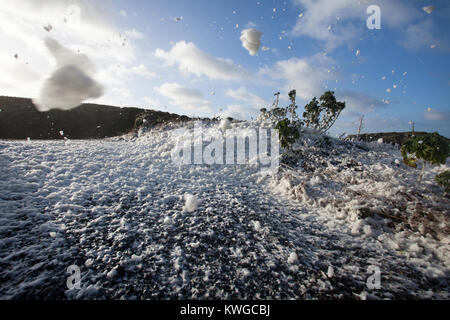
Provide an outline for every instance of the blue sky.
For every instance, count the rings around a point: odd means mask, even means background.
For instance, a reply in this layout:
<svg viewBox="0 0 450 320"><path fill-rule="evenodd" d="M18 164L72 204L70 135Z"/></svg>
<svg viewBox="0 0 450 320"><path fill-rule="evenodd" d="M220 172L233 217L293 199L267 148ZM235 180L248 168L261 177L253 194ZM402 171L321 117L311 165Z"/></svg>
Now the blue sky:
<svg viewBox="0 0 450 320"><path fill-rule="evenodd" d="M281 91L281 104L287 104L287 91L297 89L299 110L314 96L318 96L326 90L334 90L338 99L346 101L347 107L331 131L332 134L355 133L359 116L364 115L364 132L405 131L410 129L409 121L414 121L416 130L435 131L450 137L450 37L450 3L446 1L378 0L352 0L220 1L216 0L174 1L61 1L51 0L44 2L26 0L19 4L1 0L0 17L4 22L0 32L7 45L0 51L1 62L0 94L38 97L44 80L54 69L54 61L42 42L45 37L52 37L71 51L86 55L96 67L95 79L104 87L103 96L91 101L122 106L135 106L201 116L226 115L247 119L257 116L259 108L271 106L274 92ZM262 33L257 53L253 55L242 46L241 35L245 29L255 29ZM381 29L369 30L366 25L368 5L378 5L381 11ZM421 9L432 4L436 9L430 14ZM50 33L41 27L47 24L53 25ZM20 58L12 58L16 52Z"/></svg>

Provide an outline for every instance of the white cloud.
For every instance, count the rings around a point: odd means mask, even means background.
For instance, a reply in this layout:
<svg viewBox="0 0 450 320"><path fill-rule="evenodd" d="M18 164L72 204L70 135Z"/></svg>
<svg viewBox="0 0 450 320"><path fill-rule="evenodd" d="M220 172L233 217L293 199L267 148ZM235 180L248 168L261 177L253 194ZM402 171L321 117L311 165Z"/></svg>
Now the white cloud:
<svg viewBox="0 0 450 320"><path fill-rule="evenodd" d="M100 99L95 99L95 103L115 106L124 107L145 107L145 104L143 104L143 100L135 95L130 88L124 84L120 84L114 85L110 84L106 93Z"/></svg>
<svg viewBox="0 0 450 320"><path fill-rule="evenodd" d="M239 88L235 90L233 89L229 89L226 91L226 95L240 101L245 102L249 105L247 106L254 108L258 110L264 107L268 107L271 103L252 93L248 91L248 89L244 87Z"/></svg>
<svg viewBox="0 0 450 320"><path fill-rule="evenodd" d="M139 31L135 29L130 29L132 30L127 30L125 31L125 35L130 38L137 39L142 39L144 38L144 34Z"/></svg>
<svg viewBox="0 0 450 320"><path fill-rule="evenodd" d="M410 1L396 0L377 0L369 3L371 4L380 5L381 13L382 29L384 25L393 28L397 28L402 30L409 24L422 16L422 14L419 7L411 4ZM366 19L367 15L363 18Z"/></svg>
<svg viewBox="0 0 450 320"><path fill-rule="evenodd" d="M182 100L182 102L189 101L197 101L203 98L203 94L198 90L185 87L177 83L164 83L156 90L163 95L174 99L178 99L178 98Z"/></svg>
<svg viewBox="0 0 450 320"><path fill-rule="evenodd" d="M124 87L116 87L111 90L111 93L117 97L120 97L122 100L130 98L131 96L132 95L130 90ZM118 102L121 104L123 103Z"/></svg>
<svg viewBox="0 0 450 320"><path fill-rule="evenodd" d="M295 58L276 62L274 67L261 69L261 73L269 75L271 78L281 80L284 92L281 97L285 97L290 90L295 89L298 97L308 102L314 97L319 98L326 89L326 84L334 78L334 74L327 71L336 63L332 58L321 54L317 54L307 58ZM387 106L381 99L363 93L350 91L336 91L336 98L340 101L346 101L345 115L356 116L365 113L374 111L378 108ZM250 93L240 90L242 96L252 97Z"/></svg>
<svg viewBox="0 0 450 320"><path fill-rule="evenodd" d="M212 112L211 103L203 99L203 94L199 90L186 87L181 85L177 83L165 83L160 86L155 88L158 93L170 99L173 104L183 110L191 111L195 111L201 113L208 113Z"/></svg>
<svg viewBox="0 0 450 320"><path fill-rule="evenodd" d="M312 97L320 95L324 90L324 82L332 78L331 73L326 72L334 62L331 58L319 54L308 58L294 58L287 60L283 60L276 62L272 68L265 68L261 69L260 73L268 75L274 79L282 80L284 84L283 89L287 92L293 89L297 90L297 96L306 100L310 100Z"/></svg>
<svg viewBox="0 0 450 320"><path fill-rule="evenodd" d="M120 32L110 21L107 15L108 11L101 2L97 2L82 0L60 0L49 0L44 2L36 0L27 0L18 2L5 2L0 9L0 15L2 22L2 30L6 37L20 39L28 44L32 44L43 53L46 52L40 43L42 38L50 34L42 27L48 24L53 26L50 35L74 51L79 50L91 57L112 58L123 62L128 61L134 57L132 45L122 46L122 40L119 36Z"/></svg>
<svg viewBox="0 0 450 320"><path fill-rule="evenodd" d="M120 13L123 18L127 18L127 16L128 16L126 11L125 10L121 10Z"/></svg>
<svg viewBox="0 0 450 320"><path fill-rule="evenodd" d="M449 122L450 120L450 111L446 110L442 111L440 110L436 110L432 108L428 108L428 109L424 111L424 119L429 121L444 122Z"/></svg>
<svg viewBox="0 0 450 320"><path fill-rule="evenodd" d="M401 45L408 49L428 49L433 46L449 51L450 47L448 41L444 39L439 39L434 36L432 20L428 19L418 23L409 25L406 29L405 33L405 37L400 42Z"/></svg>
<svg viewBox="0 0 450 320"><path fill-rule="evenodd" d="M258 51L260 47L261 43L260 39L262 34L263 33L253 28L249 28L242 31L241 34L240 39L242 43L242 46L248 51L250 55L255 56Z"/></svg>
<svg viewBox="0 0 450 320"><path fill-rule="evenodd" d="M243 106L235 104L231 104L233 105L228 105L225 110L223 110L220 114L221 117L231 117L237 119L245 120L249 120L252 116L254 118L259 114L259 110L254 108L248 107Z"/></svg>
<svg viewBox="0 0 450 320"><path fill-rule="evenodd" d="M38 82L39 82L42 77L39 73L35 72L30 66L22 61L18 60L10 61L13 59L5 57L0 59L0 94L20 96L22 92L26 92L26 90L33 90L33 85Z"/></svg>
<svg viewBox="0 0 450 320"><path fill-rule="evenodd" d="M142 64L128 68L124 68L123 71L126 74L133 75L137 75L142 76L146 78L152 78L157 76L157 74L156 73L149 70L148 69L144 64Z"/></svg>
<svg viewBox="0 0 450 320"><path fill-rule="evenodd" d="M22 1L3 1L0 7L0 36L2 40L2 46L0 46L0 83L8 83L8 89L4 85L0 89L0 94L34 97L38 95L44 79L43 75L50 73L54 68L54 62L43 42L43 38L50 36L72 51L87 55L99 70L110 65L117 64L130 64L135 59L135 48L129 40L123 47L123 39L119 36L120 30L113 25L109 19L109 11L103 2L80 0L49 0L45 1L31 0ZM44 26L52 25L51 31L45 31ZM19 59L13 59L13 55L18 53Z"/></svg>
<svg viewBox="0 0 450 320"><path fill-rule="evenodd" d="M233 61L229 59L217 58L210 55L200 50L192 42L179 41L172 46L171 50L167 52L158 48L155 53L155 56L164 60L168 66L178 65L179 70L183 72L190 73L198 76L206 76L211 79L215 80L240 81L248 78L248 75L241 69L234 65Z"/></svg>
<svg viewBox="0 0 450 320"><path fill-rule="evenodd" d="M304 15L298 19L296 24L291 31L291 34L295 36L307 36L311 38L324 41L326 44L327 50L331 50L336 47L355 38L359 37L360 28L349 22L336 24L336 19L338 16L342 18L354 18L359 16L363 18L365 12L361 6L355 5L355 0L321 0L317 1L303 0L295 0L294 2L304 8ZM329 25L333 25L333 31L329 30Z"/></svg>
<svg viewBox="0 0 450 320"><path fill-rule="evenodd" d="M95 70L86 55L78 55L63 47L55 39L47 38L45 44L56 60L57 68L45 82L41 90L39 99L34 101L39 111L46 111L54 108L68 110L78 106L84 101L90 98L99 98L103 93L103 87L90 77Z"/></svg>
<svg viewBox="0 0 450 320"><path fill-rule="evenodd" d="M163 105L163 103L158 99L156 99L152 97L146 97L148 96L142 98L142 100L146 102L145 103L149 104L150 109L156 109L161 110Z"/></svg>
<svg viewBox="0 0 450 320"><path fill-rule="evenodd" d="M98 79L105 83L117 85L119 84L123 84L134 76L140 76L149 79L156 77L158 75L154 72L149 70L146 65L142 64L131 66L113 64L103 69L99 72Z"/></svg>
<svg viewBox="0 0 450 320"><path fill-rule="evenodd" d="M136 95L136 89L141 84L145 85L150 84L151 80L157 76L157 74L149 69L145 64L134 65L130 66L126 65L120 65L115 63L101 69L96 75L95 79L96 79L105 86L105 94L102 98L95 101L96 103L100 103L113 105L145 107L141 98ZM135 94L130 94L132 89Z"/></svg>
<svg viewBox="0 0 450 320"><path fill-rule="evenodd" d="M342 92L336 92L336 96L337 100L346 102L346 107L343 111L350 112L356 112L363 113L372 112L381 107L385 107L386 103L382 100L363 93L351 91L344 91Z"/></svg>
<svg viewBox="0 0 450 320"><path fill-rule="evenodd" d="M382 29L386 26L400 28L402 28L419 16L420 10L400 0L374 0L369 2L365 2L352 0L319 0L315 1L307 0L294 0L295 3L302 8L304 13L297 21L290 33L295 36L304 36L323 41L327 50L331 50L343 44L351 43L359 39L361 34L366 29L366 20L369 16L367 15L366 10L369 5L378 5L381 10L381 17Z"/></svg>

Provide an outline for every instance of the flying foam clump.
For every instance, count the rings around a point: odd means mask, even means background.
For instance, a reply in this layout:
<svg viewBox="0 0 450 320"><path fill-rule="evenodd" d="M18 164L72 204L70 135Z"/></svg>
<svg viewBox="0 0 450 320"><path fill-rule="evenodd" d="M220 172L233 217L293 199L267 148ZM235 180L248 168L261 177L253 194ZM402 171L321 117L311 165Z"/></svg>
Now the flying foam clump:
<svg viewBox="0 0 450 320"><path fill-rule="evenodd" d="M260 39L262 34L262 32L252 28L242 30L240 39L242 43L242 46L248 51L250 55L255 56L258 51L260 47L261 43Z"/></svg>
<svg viewBox="0 0 450 320"><path fill-rule="evenodd" d="M57 109L68 110L77 107L84 101L91 98L99 98L103 93L103 87L92 78L95 68L86 55L81 54L77 54L66 48L57 41L48 37L45 41L45 45L54 57L56 61L56 69L44 83L38 99L34 101L39 111L47 111L51 109Z"/></svg>
<svg viewBox="0 0 450 320"><path fill-rule="evenodd" d="M431 5L430 6L426 6L422 8L426 13L431 14L435 9L435 7Z"/></svg>

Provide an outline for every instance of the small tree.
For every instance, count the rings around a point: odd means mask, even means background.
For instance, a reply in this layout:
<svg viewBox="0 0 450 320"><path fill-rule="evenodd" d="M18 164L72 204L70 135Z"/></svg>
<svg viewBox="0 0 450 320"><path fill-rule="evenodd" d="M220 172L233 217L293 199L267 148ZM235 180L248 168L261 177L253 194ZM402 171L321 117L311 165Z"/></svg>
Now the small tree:
<svg viewBox="0 0 450 320"><path fill-rule="evenodd" d="M290 121L293 122L298 119L296 112L297 107L296 102L296 90L291 90L288 94L289 98L291 102L289 106L286 108L289 110L287 110L290 114Z"/></svg>
<svg viewBox="0 0 450 320"><path fill-rule="evenodd" d="M305 111L303 115L305 125L311 128L318 130L323 133L330 129L335 122L342 111L345 107L345 102L338 102L335 97L333 91L327 91L320 97L319 101L315 96L305 107Z"/></svg>
<svg viewBox="0 0 450 320"><path fill-rule="evenodd" d="M449 155L450 148L448 143L445 138L441 136L436 132L433 133L429 133L425 135L411 137L402 145L401 150L404 162L407 164L411 162L411 158L407 155L409 154L414 155L418 159L422 159L423 163L422 170L419 179L422 179L426 163L428 162L432 164L445 164L446 160Z"/></svg>

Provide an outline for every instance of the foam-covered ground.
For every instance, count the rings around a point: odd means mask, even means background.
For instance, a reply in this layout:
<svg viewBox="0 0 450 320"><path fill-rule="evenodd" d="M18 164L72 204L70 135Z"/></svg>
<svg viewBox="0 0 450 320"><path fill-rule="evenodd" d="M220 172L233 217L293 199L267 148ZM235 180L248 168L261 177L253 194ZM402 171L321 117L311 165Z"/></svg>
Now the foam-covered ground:
<svg viewBox="0 0 450 320"><path fill-rule="evenodd" d="M397 150L373 145L370 152L349 147L351 143L332 140L341 147L325 156L328 164L313 171L300 164L297 170L283 170L276 176L264 176L257 167L238 165L201 165L177 166L172 163L170 154L176 141L183 138L170 131L151 131L140 136L88 141L0 141L0 298L139 299L170 299L181 298L204 299L399 298L448 298L449 252L448 222L449 202L431 182L434 174L446 167L429 169L421 185L414 181L418 174L392 161L400 156ZM396 228L374 214L359 218L360 208L383 206L389 198L394 203L399 190L407 194L411 188L426 193L423 197L435 202L443 216L435 215L442 225L436 234L417 229ZM81 268L81 289L68 289L66 283L70 264ZM370 289L366 284L375 265L381 272L380 289ZM191 213L184 209L186 193L195 195L199 201L197 209ZM305 139L304 152L312 158L316 153ZM350 158L358 163L362 171L353 170L359 166L342 164ZM356 193L364 193L366 203L362 201Z"/></svg>

